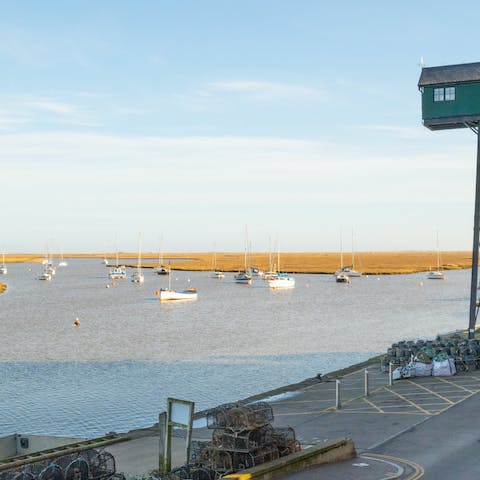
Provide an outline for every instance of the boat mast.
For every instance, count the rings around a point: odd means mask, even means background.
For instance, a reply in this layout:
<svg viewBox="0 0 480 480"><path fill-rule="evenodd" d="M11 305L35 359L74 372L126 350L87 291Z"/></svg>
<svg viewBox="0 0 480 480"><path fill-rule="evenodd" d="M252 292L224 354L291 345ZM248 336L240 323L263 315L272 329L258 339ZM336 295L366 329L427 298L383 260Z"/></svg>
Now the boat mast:
<svg viewBox="0 0 480 480"><path fill-rule="evenodd" d="M340 230L340 267L342 270L343 266L343 236L342 227Z"/></svg>

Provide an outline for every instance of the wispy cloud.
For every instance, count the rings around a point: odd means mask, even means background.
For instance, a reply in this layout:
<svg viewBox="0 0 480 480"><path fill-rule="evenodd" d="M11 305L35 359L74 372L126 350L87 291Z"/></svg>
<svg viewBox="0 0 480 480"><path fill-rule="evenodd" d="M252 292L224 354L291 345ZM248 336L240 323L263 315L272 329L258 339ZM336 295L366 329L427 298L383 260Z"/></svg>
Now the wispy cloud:
<svg viewBox="0 0 480 480"><path fill-rule="evenodd" d="M222 81L212 82L208 84L209 88L216 91L243 94L261 100L288 99L306 99L324 101L327 99L325 94L318 89L301 85L275 82L263 81L239 80L237 81Z"/></svg>
<svg viewBox="0 0 480 480"><path fill-rule="evenodd" d="M47 100L42 100L34 101L26 106L36 109L42 110L53 113L63 115L70 115L75 113L75 108L71 105L65 103L61 103L57 101L51 100L45 99Z"/></svg>

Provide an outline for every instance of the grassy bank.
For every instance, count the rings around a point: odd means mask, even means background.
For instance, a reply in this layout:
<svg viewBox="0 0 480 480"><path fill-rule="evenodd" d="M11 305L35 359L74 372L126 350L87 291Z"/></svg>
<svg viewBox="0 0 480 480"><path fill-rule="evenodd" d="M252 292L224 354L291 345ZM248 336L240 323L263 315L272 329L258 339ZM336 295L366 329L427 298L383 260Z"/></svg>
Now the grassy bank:
<svg viewBox="0 0 480 480"><path fill-rule="evenodd" d="M362 252L355 255L355 268L366 274L403 274L427 271L436 267L436 252L408 252ZM302 273L332 273L340 267L340 253L327 253L305 252L303 253L281 253L281 269L284 271ZM171 267L178 270L201 271L211 270L212 266L213 253L165 253L163 258L171 258ZM469 268L471 264L471 253L459 251L441 252L443 270L453 270ZM216 253L216 260L217 268L226 271L236 271L243 268L244 258L244 253ZM40 262L45 256L41 254L14 254L6 256L6 262ZM248 263L264 270L269 270L269 253L252 253ZM142 253L142 265L147 268L157 266L158 253ZM67 254L68 258L103 258L103 254ZM136 258L137 252L124 252L119 255L120 259L125 258ZM348 265L351 261L351 256L344 254L344 264ZM106 256L113 262L115 257L115 253L110 253ZM274 259L276 263L276 254Z"/></svg>

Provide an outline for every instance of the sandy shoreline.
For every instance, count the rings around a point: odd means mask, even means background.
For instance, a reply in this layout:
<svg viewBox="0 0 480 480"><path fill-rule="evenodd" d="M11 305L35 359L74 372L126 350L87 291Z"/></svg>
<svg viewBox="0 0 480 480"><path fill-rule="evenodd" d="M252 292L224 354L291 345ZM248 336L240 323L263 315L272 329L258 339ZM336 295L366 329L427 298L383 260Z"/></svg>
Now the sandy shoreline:
<svg viewBox="0 0 480 480"><path fill-rule="evenodd" d="M355 254L354 261L355 268L365 274L401 274L414 273L436 269L436 252L430 251L405 251L403 252L360 252ZM335 272L340 266L340 253L336 252L329 253L313 252L281 253L280 266L282 271L297 273L319 273L330 274ZM192 253L167 253L164 254L164 264L170 259L172 268L177 270L200 271L207 271L212 269L213 263L213 253L208 252ZM454 270L471 268L471 252L458 251L441 252L441 269L446 270ZM244 260L244 252L229 252L227 253L216 253L216 265L218 269L228 272L233 272L243 268ZM248 264L266 271L270 269L270 256L273 262L277 263L277 256L266 253L254 253L249 256ZM42 262L44 254L7 254L5 258L6 262ZM146 268L152 268L158 265L158 253L142 253L142 266ZM68 258L96 258L103 259L104 255L100 254L78 253L80 254L64 254ZM128 258L130 263L138 254L134 252L121 252L119 258ZM344 266L352 263L351 255L343 254ZM110 262L114 262L115 254L110 252L107 256ZM52 258L59 258L61 254L55 254Z"/></svg>

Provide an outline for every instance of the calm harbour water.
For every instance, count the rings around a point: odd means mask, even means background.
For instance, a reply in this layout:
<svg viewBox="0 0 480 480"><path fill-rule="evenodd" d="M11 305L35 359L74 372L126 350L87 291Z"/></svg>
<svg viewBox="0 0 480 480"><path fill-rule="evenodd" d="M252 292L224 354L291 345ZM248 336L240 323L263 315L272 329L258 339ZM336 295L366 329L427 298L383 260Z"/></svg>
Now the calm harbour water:
<svg viewBox="0 0 480 480"><path fill-rule="evenodd" d="M288 291L271 291L259 280L250 286L234 284L232 273L222 280L208 278L208 272L172 272L172 287L196 287L199 293L198 301L160 304L153 291L167 285L168 279L145 269L145 285L136 286L127 279L108 289L108 270L98 260L68 259L68 267L60 268L51 283L36 280L42 268L40 264L10 264L8 275L1 280L8 284L8 291L0 297L0 435L18 432L66 435L89 437L153 425L169 396L196 401L197 410L232 401L344 367L383 352L393 342L405 338L422 338L467 326L470 270L447 272L447 281L426 280L425 274L354 278L350 284L336 284L331 275L296 275L296 288ZM82 322L79 328L72 326L76 317Z"/></svg>

